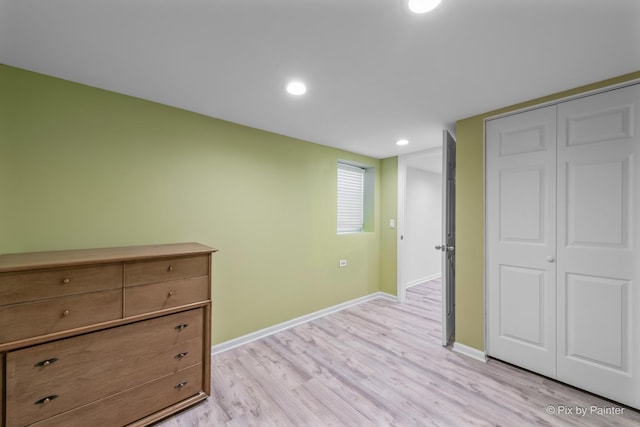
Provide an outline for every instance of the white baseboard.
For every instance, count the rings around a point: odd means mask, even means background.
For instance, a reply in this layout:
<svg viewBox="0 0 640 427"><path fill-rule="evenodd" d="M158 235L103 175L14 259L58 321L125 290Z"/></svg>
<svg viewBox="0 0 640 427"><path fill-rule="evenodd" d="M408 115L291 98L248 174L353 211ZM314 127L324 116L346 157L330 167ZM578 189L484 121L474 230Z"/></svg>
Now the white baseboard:
<svg viewBox="0 0 640 427"><path fill-rule="evenodd" d="M374 299L381 298L397 302L397 297L387 293L379 291L374 293L339 304L296 318L257 331L225 342L212 346L212 354L218 354L276 333L293 327L319 318Z"/></svg>
<svg viewBox="0 0 640 427"><path fill-rule="evenodd" d="M441 273L437 273L431 275L420 278L407 283L405 286L406 289L410 288L410 287L418 285L424 283L428 281L437 279L441 278Z"/></svg>
<svg viewBox="0 0 640 427"><path fill-rule="evenodd" d="M453 347L453 351L463 355L482 362L485 363L487 362L487 357L485 352L479 350L454 341Z"/></svg>

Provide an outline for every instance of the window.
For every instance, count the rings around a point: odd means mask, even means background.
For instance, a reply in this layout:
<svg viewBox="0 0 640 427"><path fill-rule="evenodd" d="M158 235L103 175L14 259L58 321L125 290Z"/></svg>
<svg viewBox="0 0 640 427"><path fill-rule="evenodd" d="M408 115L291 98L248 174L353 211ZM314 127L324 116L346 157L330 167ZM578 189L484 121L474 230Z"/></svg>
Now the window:
<svg viewBox="0 0 640 427"><path fill-rule="evenodd" d="M337 191L338 195L337 210L337 233L356 232L360 232L364 230L364 198L365 176L366 169L342 163L338 163L337 182Z"/></svg>

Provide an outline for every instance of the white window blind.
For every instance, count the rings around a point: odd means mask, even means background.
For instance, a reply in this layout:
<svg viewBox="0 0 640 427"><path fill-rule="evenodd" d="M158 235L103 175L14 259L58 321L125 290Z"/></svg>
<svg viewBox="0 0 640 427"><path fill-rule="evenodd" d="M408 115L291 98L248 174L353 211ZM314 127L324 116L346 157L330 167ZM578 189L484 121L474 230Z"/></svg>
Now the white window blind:
<svg viewBox="0 0 640 427"><path fill-rule="evenodd" d="M347 232L359 232L364 230L364 179L365 169L345 164L338 163L337 184L338 199L337 230L338 233Z"/></svg>

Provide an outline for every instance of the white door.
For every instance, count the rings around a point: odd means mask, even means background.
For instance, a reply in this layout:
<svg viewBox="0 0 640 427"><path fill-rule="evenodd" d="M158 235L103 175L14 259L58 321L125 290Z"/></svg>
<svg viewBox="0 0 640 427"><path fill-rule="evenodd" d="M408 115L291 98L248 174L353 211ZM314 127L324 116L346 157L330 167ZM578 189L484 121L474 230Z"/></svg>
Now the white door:
<svg viewBox="0 0 640 427"><path fill-rule="evenodd" d="M455 140L447 130L443 130L442 165L442 244L435 248L442 251L442 335L442 345L447 346L451 340L455 327L455 157L456 151Z"/></svg>
<svg viewBox="0 0 640 427"><path fill-rule="evenodd" d="M486 124L486 228L487 249L486 253L487 283L489 301L488 314L488 352L492 356L552 377L556 376L556 318L555 271L556 159L556 107L552 106L490 121Z"/></svg>
<svg viewBox="0 0 640 427"><path fill-rule="evenodd" d="M558 348L557 373L558 379L637 408L640 407L640 276L640 172L635 161L640 155L640 84L631 87L603 93L558 105L558 272L557 296Z"/></svg>

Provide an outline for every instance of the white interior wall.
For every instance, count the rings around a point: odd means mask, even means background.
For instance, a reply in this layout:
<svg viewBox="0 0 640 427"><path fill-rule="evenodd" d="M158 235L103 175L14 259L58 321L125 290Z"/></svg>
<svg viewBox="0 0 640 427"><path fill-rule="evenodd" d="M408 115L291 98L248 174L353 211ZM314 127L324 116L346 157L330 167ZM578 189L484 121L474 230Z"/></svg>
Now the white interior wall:
<svg viewBox="0 0 640 427"><path fill-rule="evenodd" d="M403 281L406 286L410 286L441 276L441 253L433 248L440 243L441 237L442 193L442 178L441 174L429 172L411 167L406 168L404 227L404 262Z"/></svg>

